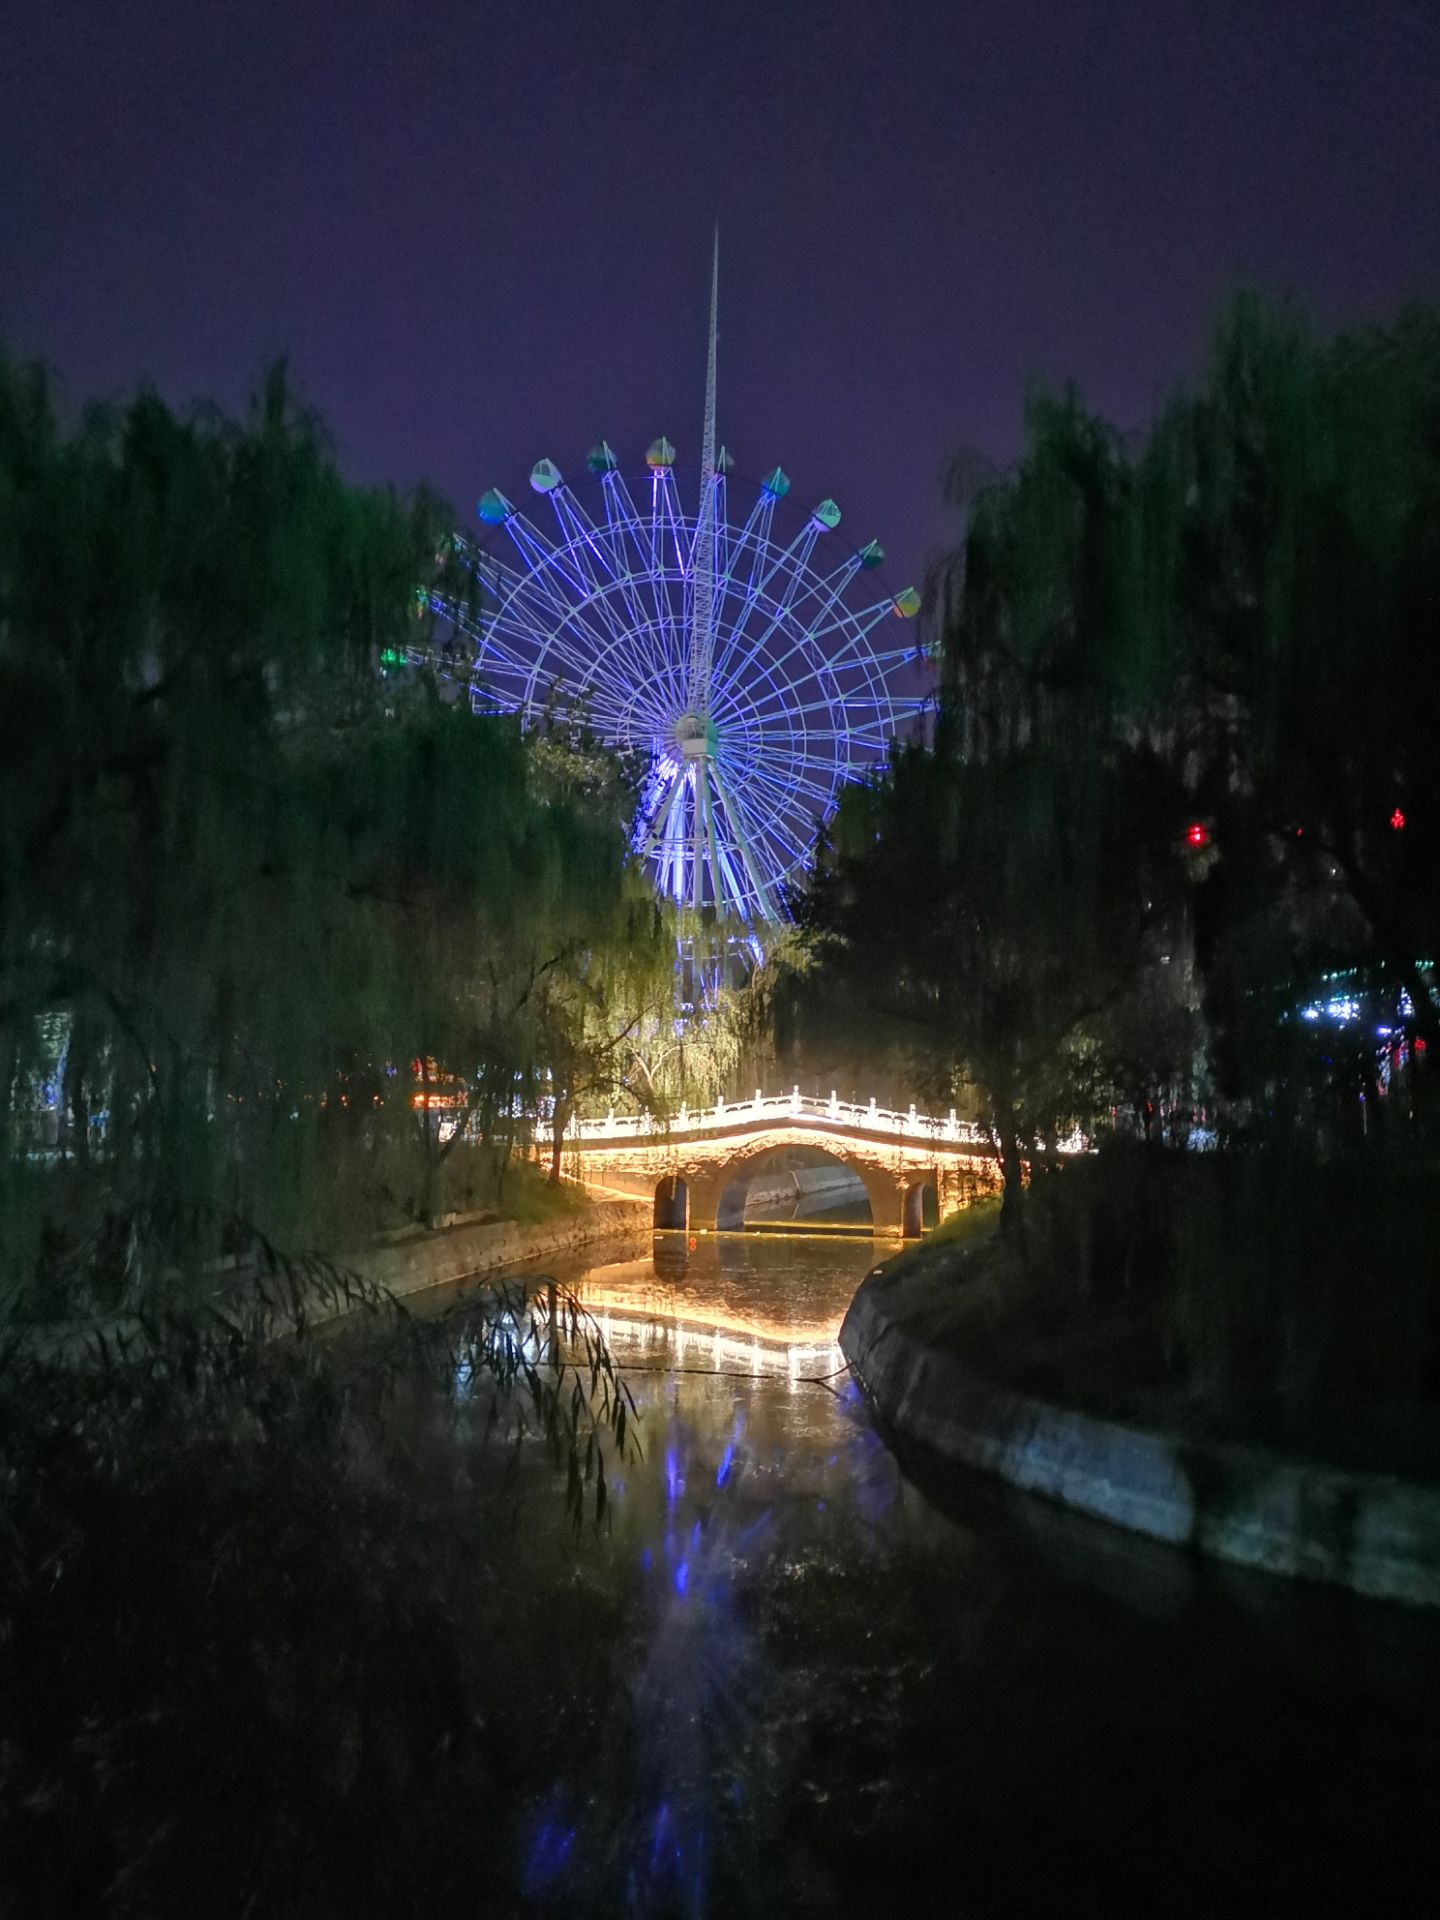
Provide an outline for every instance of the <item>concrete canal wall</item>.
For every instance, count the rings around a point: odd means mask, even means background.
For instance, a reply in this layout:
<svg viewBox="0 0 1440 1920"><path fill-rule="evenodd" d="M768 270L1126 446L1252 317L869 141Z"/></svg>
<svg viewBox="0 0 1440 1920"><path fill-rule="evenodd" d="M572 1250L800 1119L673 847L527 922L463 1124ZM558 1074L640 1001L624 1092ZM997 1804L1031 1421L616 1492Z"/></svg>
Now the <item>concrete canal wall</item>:
<svg viewBox="0 0 1440 1920"><path fill-rule="evenodd" d="M791 1169L780 1175L768 1175L751 1181L745 1193L745 1214L747 1218L766 1209L794 1204L800 1210L815 1210L859 1187L857 1177L844 1166L816 1166Z"/></svg>
<svg viewBox="0 0 1440 1920"><path fill-rule="evenodd" d="M993 1316L1004 1304L985 1283L920 1271L911 1278L879 1268L861 1285L842 1326L839 1342L853 1373L883 1423L905 1439L948 1461L990 1472L1013 1484L1115 1524L1238 1565L1341 1586L1366 1596L1430 1607L1440 1606L1440 1487L1330 1467L1253 1448L1202 1442L1093 1417L999 1386L964 1362L963 1328L967 1313ZM974 1299L958 1304L956 1290L973 1286Z"/></svg>
<svg viewBox="0 0 1440 1920"><path fill-rule="evenodd" d="M576 1213L534 1223L497 1220L469 1223L463 1220L436 1230L418 1228L393 1236L344 1262L369 1280L401 1296L501 1270L531 1260L577 1251L604 1242L640 1241L651 1233L652 1202L627 1199L595 1200Z"/></svg>

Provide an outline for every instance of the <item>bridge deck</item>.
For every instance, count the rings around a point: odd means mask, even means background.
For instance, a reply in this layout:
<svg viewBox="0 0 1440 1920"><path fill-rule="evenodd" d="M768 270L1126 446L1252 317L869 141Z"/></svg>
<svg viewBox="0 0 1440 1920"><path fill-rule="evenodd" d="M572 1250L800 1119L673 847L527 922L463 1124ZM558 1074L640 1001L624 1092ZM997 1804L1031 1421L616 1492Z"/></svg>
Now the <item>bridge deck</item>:
<svg viewBox="0 0 1440 1920"><path fill-rule="evenodd" d="M991 1153L992 1143L988 1131L957 1117L953 1110L945 1116L882 1109L873 1101L863 1104L801 1096L797 1090L788 1095L764 1097L758 1094L751 1102L726 1103L692 1113L684 1109L668 1124L653 1121L648 1115L615 1115L572 1123L565 1137L565 1147L585 1151L598 1146L660 1142L677 1145L727 1138L740 1139L779 1128L794 1129L859 1142L932 1146L948 1153Z"/></svg>

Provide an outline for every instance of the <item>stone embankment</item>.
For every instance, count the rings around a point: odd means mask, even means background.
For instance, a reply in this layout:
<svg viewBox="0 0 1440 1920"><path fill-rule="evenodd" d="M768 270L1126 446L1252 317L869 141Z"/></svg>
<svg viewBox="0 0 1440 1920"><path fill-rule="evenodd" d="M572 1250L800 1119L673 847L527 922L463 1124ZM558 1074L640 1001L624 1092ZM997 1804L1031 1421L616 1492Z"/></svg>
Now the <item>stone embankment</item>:
<svg viewBox="0 0 1440 1920"><path fill-rule="evenodd" d="M1255 1569L1342 1586L1365 1596L1429 1607L1440 1606L1440 1488L1377 1474L1345 1471L1244 1446L1198 1441L1049 1404L989 1380L965 1361L965 1329L1002 1314L1015 1304L984 1278L964 1278L969 1258L876 1268L862 1284L843 1322L839 1342L854 1376L884 1425L937 1457L986 1472L1086 1513L1201 1554Z"/></svg>
<svg viewBox="0 0 1440 1920"><path fill-rule="evenodd" d="M366 1279L401 1296L495 1272L533 1260L574 1252L604 1242L638 1241L651 1230L652 1202L622 1198L594 1201L576 1212L529 1224L509 1220L461 1221L435 1230L416 1228L392 1236L344 1262Z"/></svg>
<svg viewBox="0 0 1440 1920"><path fill-rule="evenodd" d="M794 1206L798 1217L808 1211L820 1210L858 1189L857 1178L841 1165L792 1168L783 1174L752 1181L746 1190L744 1213L747 1220L763 1215L767 1210Z"/></svg>

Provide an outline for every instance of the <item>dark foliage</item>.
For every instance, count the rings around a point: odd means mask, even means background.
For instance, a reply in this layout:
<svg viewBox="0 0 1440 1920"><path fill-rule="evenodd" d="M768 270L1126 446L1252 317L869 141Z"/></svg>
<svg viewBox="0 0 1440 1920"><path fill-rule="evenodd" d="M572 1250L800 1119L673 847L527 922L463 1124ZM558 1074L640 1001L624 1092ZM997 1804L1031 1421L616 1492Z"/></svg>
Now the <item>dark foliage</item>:
<svg viewBox="0 0 1440 1920"><path fill-rule="evenodd" d="M7 1489L0 1563L0 1902L10 1914L238 1914L427 1913L465 1896L492 1912L513 1902L511 1823L577 1725L604 1707L605 1674L567 1645L575 1604L560 1579L543 1620L517 1602L517 1456L540 1446L564 1475L575 1519L604 1510L604 1451L633 1447L632 1404L594 1330L572 1300L510 1289L482 1293L429 1323L331 1269L270 1259L262 1248L257 1275L204 1315L159 1311L86 1337L81 1351L13 1337L0 1361L0 1483ZM345 1327L321 1336L311 1318L346 1311Z"/></svg>

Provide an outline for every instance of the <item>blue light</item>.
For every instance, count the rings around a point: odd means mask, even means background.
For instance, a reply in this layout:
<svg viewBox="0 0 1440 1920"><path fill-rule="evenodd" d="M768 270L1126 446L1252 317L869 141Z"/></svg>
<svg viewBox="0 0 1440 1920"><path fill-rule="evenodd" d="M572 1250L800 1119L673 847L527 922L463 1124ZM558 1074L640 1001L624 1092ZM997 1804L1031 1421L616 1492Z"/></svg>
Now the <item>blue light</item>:
<svg viewBox="0 0 1440 1920"><path fill-rule="evenodd" d="M674 1585L677 1595L683 1597L687 1592L689 1576L689 1562L683 1559L675 1568L674 1577Z"/></svg>
<svg viewBox="0 0 1440 1920"><path fill-rule="evenodd" d="M654 1869L659 1860L669 1822L669 1810L668 1803L661 1803L656 1815L652 1830L651 1868Z"/></svg>
<svg viewBox="0 0 1440 1920"><path fill-rule="evenodd" d="M734 1457L734 1448L733 1443L727 1443L716 1474L716 1487L723 1487L730 1472Z"/></svg>
<svg viewBox="0 0 1440 1920"><path fill-rule="evenodd" d="M561 1878L573 1852L577 1831L574 1825L566 1825L552 1813L551 1817L542 1819L534 1832L522 1872L522 1887L527 1896L533 1896L554 1888ZM564 1800L560 1790L556 1789L548 1798L552 1809Z"/></svg>
<svg viewBox="0 0 1440 1920"><path fill-rule="evenodd" d="M683 503L672 468L653 469L643 495L632 493L618 467L604 465L590 506L544 460L533 470L548 524L532 521L496 490L484 496L482 541L459 549L486 594L483 614L436 595L435 607L475 648L468 683L473 707L513 711L542 726L560 709L581 714L602 741L650 761L631 841L663 895L724 905L757 935L780 910L783 888L808 864L816 820L829 811L842 780L883 761L890 739L903 735L924 696L903 689L915 653L874 640L906 596L879 595L871 605L856 584L878 547L834 561L817 557L816 538L836 517L829 501L788 537L773 522L787 483L776 471L742 522L729 522L718 478L712 649L700 698L688 681L697 542L704 513ZM697 821L693 779L684 779L673 749L674 723L689 710L703 711L717 728L707 819Z"/></svg>

